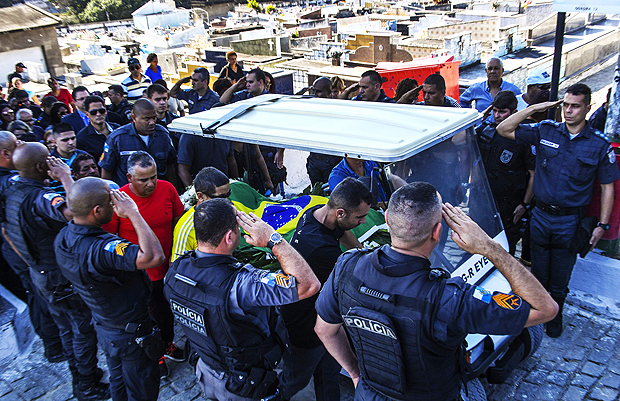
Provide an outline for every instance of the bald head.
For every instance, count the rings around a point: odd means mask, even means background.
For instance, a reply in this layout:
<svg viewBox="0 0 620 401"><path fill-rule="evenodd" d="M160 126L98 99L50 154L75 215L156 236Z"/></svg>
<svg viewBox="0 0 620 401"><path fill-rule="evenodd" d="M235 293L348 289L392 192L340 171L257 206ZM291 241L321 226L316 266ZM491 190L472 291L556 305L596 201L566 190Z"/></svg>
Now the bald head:
<svg viewBox="0 0 620 401"><path fill-rule="evenodd" d="M316 97L323 98L331 98L331 82L329 78L325 77L320 77L314 81L313 86Z"/></svg>
<svg viewBox="0 0 620 401"><path fill-rule="evenodd" d="M15 148L13 155L14 168L20 172L20 176L23 173L30 175L29 173L36 171L36 168L39 163L45 163L49 154L48 148L43 144L36 142L25 142Z"/></svg>
<svg viewBox="0 0 620 401"><path fill-rule="evenodd" d="M69 208L74 217L83 218L87 217L95 207L109 204L110 200L110 189L107 183L100 178L92 177L85 177L75 182L71 187L67 197Z"/></svg>
<svg viewBox="0 0 620 401"><path fill-rule="evenodd" d="M134 104L132 111L132 115L133 114L137 116L140 116L148 112L155 111L155 107L151 101L147 99L142 98L142 99L137 100Z"/></svg>
<svg viewBox="0 0 620 401"><path fill-rule="evenodd" d="M14 151L16 144L17 139L14 134L9 131L0 131L0 150L4 150L5 149L10 151Z"/></svg>

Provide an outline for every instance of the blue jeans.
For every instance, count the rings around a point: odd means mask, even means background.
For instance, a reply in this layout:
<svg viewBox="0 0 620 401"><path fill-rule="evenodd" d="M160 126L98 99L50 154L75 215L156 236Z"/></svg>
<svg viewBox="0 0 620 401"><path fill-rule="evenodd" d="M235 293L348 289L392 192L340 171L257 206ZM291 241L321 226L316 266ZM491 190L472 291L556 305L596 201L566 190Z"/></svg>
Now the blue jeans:
<svg viewBox="0 0 620 401"><path fill-rule="evenodd" d="M531 269L533 274L550 293L555 298L565 298L569 292L568 286L577 255L570 248L570 244L577 231L580 222L579 215L557 216L544 212L538 208L533 209L531 224L531 250L532 264Z"/></svg>
<svg viewBox="0 0 620 401"><path fill-rule="evenodd" d="M99 336L103 350L106 356L110 378L110 393L114 401L157 401L159 392L160 379L158 361L152 361L135 341L137 335L128 333L123 330L108 328L96 323L95 327Z"/></svg>
<svg viewBox="0 0 620 401"><path fill-rule="evenodd" d="M340 401L339 373L341 368L337 361L329 354L323 345L308 349L300 348L290 345L290 354L286 352L283 354L284 366L282 373L280 377L282 396L283 400L288 400L308 385L311 377L314 377L314 383L316 398L317 401Z"/></svg>

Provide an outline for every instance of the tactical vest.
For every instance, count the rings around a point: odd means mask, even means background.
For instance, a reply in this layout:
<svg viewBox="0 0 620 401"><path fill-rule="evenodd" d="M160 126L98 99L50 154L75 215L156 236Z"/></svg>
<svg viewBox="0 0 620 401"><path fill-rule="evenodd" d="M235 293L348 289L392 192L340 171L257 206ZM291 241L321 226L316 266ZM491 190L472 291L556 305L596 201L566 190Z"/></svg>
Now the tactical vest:
<svg viewBox="0 0 620 401"><path fill-rule="evenodd" d="M284 346L284 338L283 326L273 309L268 324L271 335L265 336L254 321L255 317L231 316L228 312L228 307L231 289L239 272L243 267L241 263L235 263L235 259L229 256L198 258L195 252L188 252L173 263L164 279L164 293L170 304L176 320L183 326L184 332L201 359L215 370L230 372L238 371L247 373L256 369L268 371L275 376L273 370L280 360ZM261 398L261 396L250 396L250 398Z"/></svg>
<svg viewBox="0 0 620 401"><path fill-rule="evenodd" d="M337 264L345 264L338 279L338 301L345 328L351 339L357 356L361 376L372 388L388 397L399 400L422 400L457 399L461 380L459 364L461 347L447 347L434 340L433 328L440 297L446 284L445 276L436 280L429 279L430 264L410 264L394 266L399 271L406 271L405 275L389 276L379 271L382 267L379 260L380 249L371 253L364 251L351 251L344 254Z"/></svg>
<svg viewBox="0 0 620 401"><path fill-rule="evenodd" d="M17 181L7 189L5 202L6 212L6 220L4 224L7 234L23 258L32 266L36 266L37 270L44 271L52 271L57 269L54 250L54 241L56 234L45 222L42 218L34 214L34 204L36 196L45 187ZM30 232L34 234L34 238L27 237L22 227L30 227Z"/></svg>
<svg viewBox="0 0 620 401"><path fill-rule="evenodd" d="M5 211L5 200L6 192L8 188L15 180L11 179L14 177L19 177L17 172L15 171L0 167L0 223L4 222L6 214Z"/></svg>
<svg viewBox="0 0 620 401"><path fill-rule="evenodd" d="M56 242L56 252L59 268L64 276L72 283L74 288L93 313L93 318L99 323L106 327L124 329L127 323L126 315L141 316L135 323L140 323L149 317L147 304L152 284L145 271L128 271L116 270L112 273L99 275L95 278L90 274L84 274L86 269L90 271L99 271L92 263L90 248L82 249L68 249L65 239L68 228L64 228L58 236ZM113 234L97 234L93 241L86 241L82 240L82 244L104 244L109 240L119 238ZM137 308L145 309L133 312Z"/></svg>
<svg viewBox="0 0 620 401"><path fill-rule="evenodd" d="M500 197L515 198L518 205L523 199L528 181L528 176L527 167L524 162L524 156L528 151L529 145L521 144L517 144L516 141L505 138L497 134L495 124L483 124L478 130L477 140L482 159L491 189L493 194L496 199Z"/></svg>

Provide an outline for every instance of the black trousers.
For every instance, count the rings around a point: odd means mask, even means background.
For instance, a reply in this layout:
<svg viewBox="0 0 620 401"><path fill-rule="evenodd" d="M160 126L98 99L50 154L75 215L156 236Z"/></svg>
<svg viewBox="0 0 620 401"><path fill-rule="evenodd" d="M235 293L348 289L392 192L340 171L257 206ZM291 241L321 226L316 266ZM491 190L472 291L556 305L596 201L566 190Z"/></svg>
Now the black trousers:
<svg viewBox="0 0 620 401"><path fill-rule="evenodd" d="M150 315L157 324L160 330L162 338L166 346L173 342L174 336L174 317L167 300L165 299L163 291L164 285L164 279L152 281L152 292L148 304Z"/></svg>

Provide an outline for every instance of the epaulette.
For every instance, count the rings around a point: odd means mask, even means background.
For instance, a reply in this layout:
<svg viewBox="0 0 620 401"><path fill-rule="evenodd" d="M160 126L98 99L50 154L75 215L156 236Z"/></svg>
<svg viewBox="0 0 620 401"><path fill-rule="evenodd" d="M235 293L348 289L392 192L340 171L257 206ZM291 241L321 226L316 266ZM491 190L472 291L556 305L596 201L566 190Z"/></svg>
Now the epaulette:
<svg viewBox="0 0 620 401"><path fill-rule="evenodd" d="M598 130L591 127L591 129L594 134L595 135L599 137L605 141L609 144L611 144L611 141L605 134Z"/></svg>
<svg viewBox="0 0 620 401"><path fill-rule="evenodd" d="M562 123L546 119L548 120L543 120L536 124L543 125L541 124L551 125L557 128L559 128L560 127Z"/></svg>

